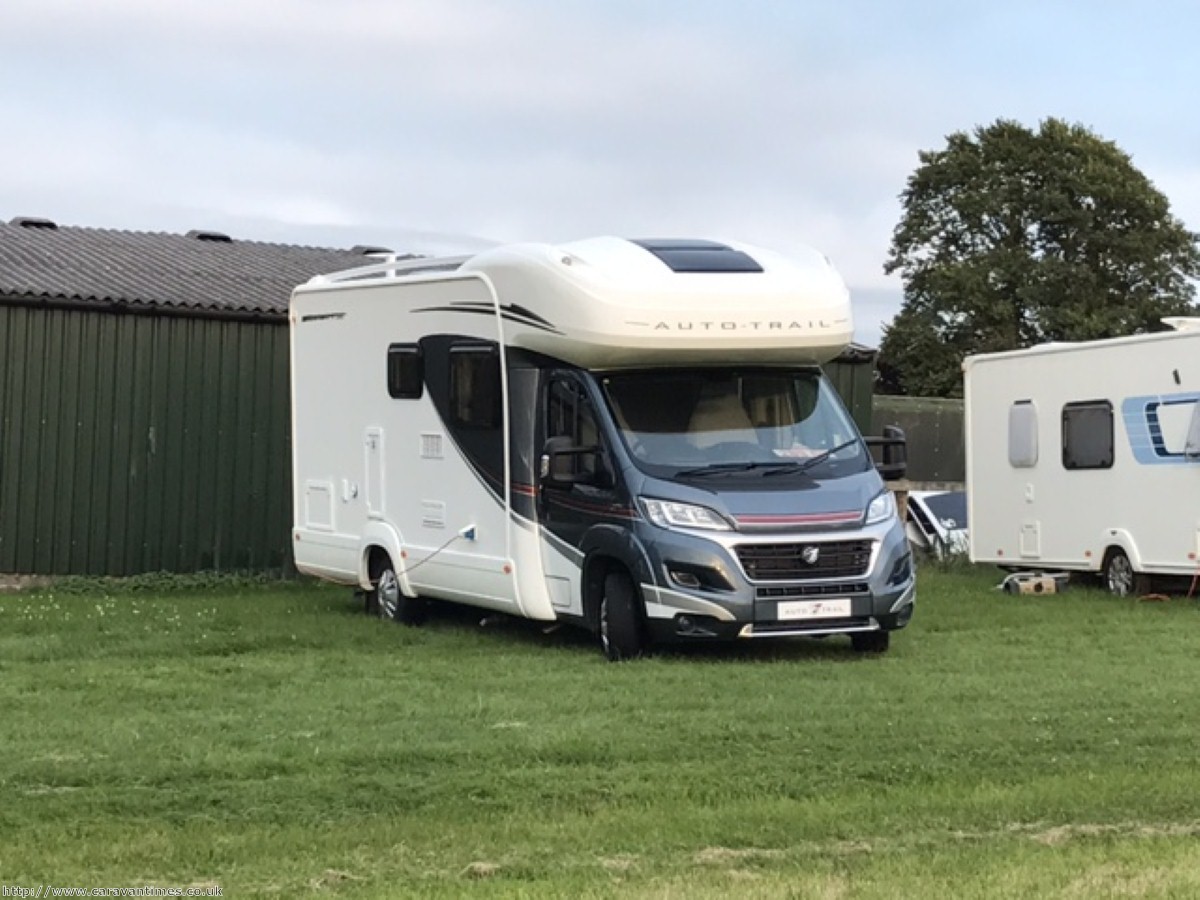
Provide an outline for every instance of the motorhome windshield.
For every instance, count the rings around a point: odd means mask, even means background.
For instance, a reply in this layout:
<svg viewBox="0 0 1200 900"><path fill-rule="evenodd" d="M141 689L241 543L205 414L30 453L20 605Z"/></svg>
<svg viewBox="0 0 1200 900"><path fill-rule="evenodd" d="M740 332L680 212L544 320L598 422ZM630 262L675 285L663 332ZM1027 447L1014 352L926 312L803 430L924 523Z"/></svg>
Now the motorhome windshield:
<svg viewBox="0 0 1200 900"><path fill-rule="evenodd" d="M829 384L817 369L709 369L635 371L611 374L601 379L610 408L626 445L639 468L656 477L691 479L799 475L825 480L863 471L871 465L856 428Z"/></svg>

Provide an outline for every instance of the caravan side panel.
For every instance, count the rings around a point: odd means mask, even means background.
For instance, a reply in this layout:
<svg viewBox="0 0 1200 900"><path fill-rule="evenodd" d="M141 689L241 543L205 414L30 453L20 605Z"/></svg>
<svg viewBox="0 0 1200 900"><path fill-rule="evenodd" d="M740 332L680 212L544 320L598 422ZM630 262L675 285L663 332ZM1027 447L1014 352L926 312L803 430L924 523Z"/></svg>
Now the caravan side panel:
<svg viewBox="0 0 1200 900"><path fill-rule="evenodd" d="M1196 571L1200 528L1200 463L1182 452L1200 393L1200 333L1157 334L1083 344L1050 345L1025 351L969 358L965 365L967 477L972 559L1017 567L1100 571L1109 552L1121 549L1139 572L1185 575Z"/></svg>

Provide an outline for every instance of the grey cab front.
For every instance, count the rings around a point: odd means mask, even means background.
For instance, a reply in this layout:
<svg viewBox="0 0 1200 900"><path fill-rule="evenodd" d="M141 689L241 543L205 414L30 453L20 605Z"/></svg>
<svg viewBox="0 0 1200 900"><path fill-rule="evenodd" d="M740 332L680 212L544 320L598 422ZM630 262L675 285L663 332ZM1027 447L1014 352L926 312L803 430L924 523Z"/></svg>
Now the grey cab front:
<svg viewBox="0 0 1200 900"><path fill-rule="evenodd" d="M582 571L585 624L597 632L610 659L634 657L654 643L848 635L855 651L884 652L892 632L907 625L915 608L915 576L912 557L893 494L885 484L868 446L818 366L703 366L594 372L568 367L542 369L536 405L538 425L537 520L549 539L577 559ZM902 463L891 465L891 475L902 475ZM619 563L590 565L592 559Z"/></svg>

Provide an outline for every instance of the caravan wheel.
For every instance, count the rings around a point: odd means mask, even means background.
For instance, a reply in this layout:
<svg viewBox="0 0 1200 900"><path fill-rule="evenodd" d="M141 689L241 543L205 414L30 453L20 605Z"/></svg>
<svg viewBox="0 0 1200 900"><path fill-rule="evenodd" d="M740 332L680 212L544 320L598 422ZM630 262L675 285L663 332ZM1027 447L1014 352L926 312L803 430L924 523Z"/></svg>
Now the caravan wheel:
<svg viewBox="0 0 1200 900"><path fill-rule="evenodd" d="M641 656L645 648L645 636L639 607L640 603L637 590L629 576L624 571L614 571L605 576L603 594L600 600L598 620L599 633L603 651L610 661L623 661Z"/></svg>
<svg viewBox="0 0 1200 900"><path fill-rule="evenodd" d="M1116 596L1140 596L1150 592L1150 584L1149 577L1135 571L1126 553L1118 548L1111 548L1106 558L1103 570L1104 583L1109 592Z"/></svg>
<svg viewBox="0 0 1200 900"><path fill-rule="evenodd" d="M367 596L367 610L381 618L400 622L410 625L418 625L424 620L425 604L421 598L410 598L403 594L392 562L386 554L381 554L371 564L371 580L373 587Z"/></svg>

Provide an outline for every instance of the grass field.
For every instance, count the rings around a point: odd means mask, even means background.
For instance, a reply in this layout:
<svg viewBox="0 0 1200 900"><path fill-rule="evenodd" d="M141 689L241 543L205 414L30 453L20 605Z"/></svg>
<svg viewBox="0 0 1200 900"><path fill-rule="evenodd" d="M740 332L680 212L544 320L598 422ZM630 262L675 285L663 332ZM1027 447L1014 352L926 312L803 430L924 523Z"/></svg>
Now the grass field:
<svg viewBox="0 0 1200 900"><path fill-rule="evenodd" d="M0 597L0 883L21 886L221 885L225 896L317 894L353 897L1164 897L1200 897L1200 612L1193 600L1143 604L1077 588L1052 597L1002 595L994 571L936 571L922 571L917 617L883 658L856 658L845 639L671 651L633 664L609 665L584 635L514 621L481 628L479 613L442 609L420 630L365 619L342 590L302 584L167 591L102 586Z"/></svg>

